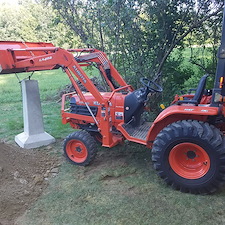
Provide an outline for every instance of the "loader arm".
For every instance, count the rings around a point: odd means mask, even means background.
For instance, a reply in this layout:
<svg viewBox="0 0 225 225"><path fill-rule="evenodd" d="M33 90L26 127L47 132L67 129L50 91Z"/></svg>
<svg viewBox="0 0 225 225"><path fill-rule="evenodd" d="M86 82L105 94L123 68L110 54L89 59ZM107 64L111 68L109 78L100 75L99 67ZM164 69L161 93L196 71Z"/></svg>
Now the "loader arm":
<svg viewBox="0 0 225 225"><path fill-rule="evenodd" d="M0 74L17 73L24 72L48 70L56 69L61 67L66 73L81 100L88 110L91 116L86 118L90 123L95 123L103 137L103 145L109 147L115 146L118 142L112 134L112 125L110 111L110 100L103 97L91 80L87 75L82 68L82 66L87 66L93 63L96 64L113 93L121 90L121 88L129 91L133 91L132 87L126 83L108 59L104 52L94 49L73 49L67 50L56 47L49 43L14 42L4 42L0 42ZM99 110L103 109L106 112L104 116L96 118L92 112L88 102L85 96L79 87L76 81L78 79L85 88L92 94L99 106ZM67 112L62 109L62 120L65 124L67 121ZM82 116L76 115L76 119L82 120ZM76 52L76 56L72 55Z"/></svg>
<svg viewBox="0 0 225 225"><path fill-rule="evenodd" d="M112 90L116 90L112 83L112 77L121 86L126 86L127 84L119 74L108 59L104 53L98 50L94 49L74 49L66 50L61 48L55 47L49 43L41 43L19 42L6 42L2 41L4 42L0 42L0 74L16 73L23 72L36 71L58 69L56 68L62 67L67 74L71 82L84 102L85 102L84 96L77 86L75 77L84 85L87 90L89 90L100 104L104 104L104 100L99 92L88 76L86 74L81 67L83 63L94 62L98 64L103 75L106 81ZM71 53L73 52L88 53L83 55L76 57Z"/></svg>

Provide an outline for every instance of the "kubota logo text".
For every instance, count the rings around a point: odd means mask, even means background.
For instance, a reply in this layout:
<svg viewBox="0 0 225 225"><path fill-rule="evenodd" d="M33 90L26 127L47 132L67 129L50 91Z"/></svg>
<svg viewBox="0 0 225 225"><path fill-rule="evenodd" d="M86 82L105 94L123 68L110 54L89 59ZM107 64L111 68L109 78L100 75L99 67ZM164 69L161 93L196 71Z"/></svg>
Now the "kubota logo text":
<svg viewBox="0 0 225 225"><path fill-rule="evenodd" d="M74 65L73 67L78 76L81 78L84 83L86 83L87 82L85 78L82 73L78 70L76 66Z"/></svg>

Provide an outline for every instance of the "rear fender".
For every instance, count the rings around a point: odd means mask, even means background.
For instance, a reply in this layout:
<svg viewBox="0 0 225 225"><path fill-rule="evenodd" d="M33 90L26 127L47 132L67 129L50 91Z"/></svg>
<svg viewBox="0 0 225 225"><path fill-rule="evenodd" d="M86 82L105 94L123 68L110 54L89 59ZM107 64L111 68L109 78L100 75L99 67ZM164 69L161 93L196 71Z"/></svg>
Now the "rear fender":
<svg viewBox="0 0 225 225"><path fill-rule="evenodd" d="M153 142L158 134L163 128L172 123L181 120L191 120L206 121L208 117L209 116L218 115L219 113L219 108L217 107L211 107L208 105L200 105L196 106L192 105L172 105L161 112L155 120L152 125L148 133L147 138L147 147L151 148Z"/></svg>

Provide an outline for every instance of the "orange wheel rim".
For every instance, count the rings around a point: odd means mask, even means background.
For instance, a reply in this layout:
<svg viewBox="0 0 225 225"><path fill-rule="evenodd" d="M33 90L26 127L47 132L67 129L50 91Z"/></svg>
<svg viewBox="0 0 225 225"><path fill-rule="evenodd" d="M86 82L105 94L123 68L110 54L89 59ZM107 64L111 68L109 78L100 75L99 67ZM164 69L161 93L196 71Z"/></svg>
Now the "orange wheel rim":
<svg viewBox="0 0 225 225"><path fill-rule="evenodd" d="M71 140L67 143L66 148L66 152L69 158L73 161L77 163L81 163L85 161L87 159L88 153L86 146L80 141L76 140Z"/></svg>
<svg viewBox="0 0 225 225"><path fill-rule="evenodd" d="M203 148L198 145L191 143L180 143L172 148L169 155L169 162L171 167L175 173L184 178L189 179L198 179L204 176L209 171L210 165L210 159L207 153Z"/></svg>

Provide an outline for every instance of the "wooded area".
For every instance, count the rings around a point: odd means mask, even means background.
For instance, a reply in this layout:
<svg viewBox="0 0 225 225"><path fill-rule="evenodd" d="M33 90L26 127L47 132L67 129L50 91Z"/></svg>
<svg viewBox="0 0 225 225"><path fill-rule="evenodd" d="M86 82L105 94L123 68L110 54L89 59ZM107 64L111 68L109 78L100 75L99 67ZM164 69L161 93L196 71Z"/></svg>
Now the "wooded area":
<svg viewBox="0 0 225 225"><path fill-rule="evenodd" d="M181 90L190 88L197 83L198 79L205 73L211 74L211 82L212 84L215 71L216 61L216 54L221 33L222 10L223 0L217 0L128 0L91 0L87 1L77 0L20 0L15 7L6 3L1 3L0 20L0 30L1 40L45 41L52 42L56 45L64 48L85 47L93 47L105 51L114 64L127 81L136 87L138 86L140 77L146 77L156 80L164 87L163 101L168 102L173 95Z"/></svg>

